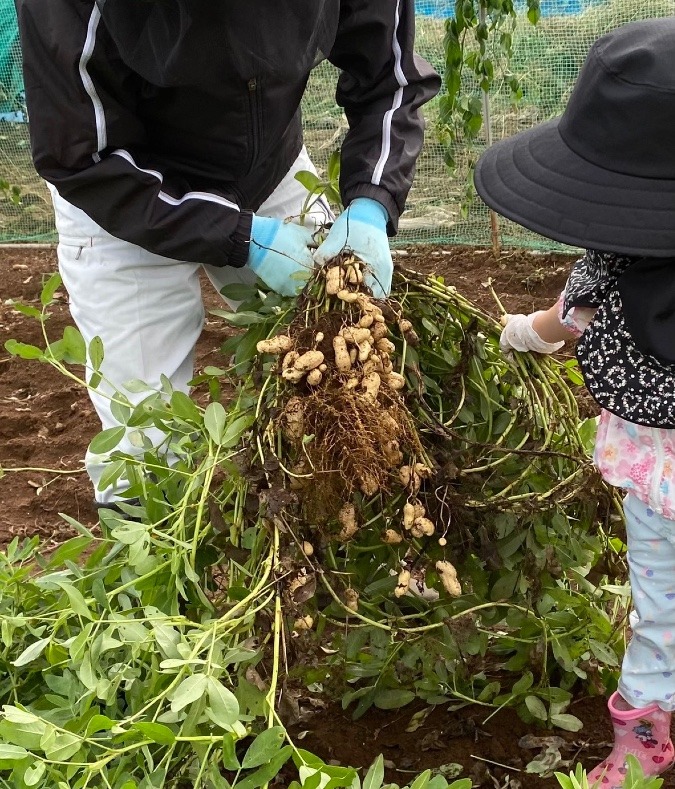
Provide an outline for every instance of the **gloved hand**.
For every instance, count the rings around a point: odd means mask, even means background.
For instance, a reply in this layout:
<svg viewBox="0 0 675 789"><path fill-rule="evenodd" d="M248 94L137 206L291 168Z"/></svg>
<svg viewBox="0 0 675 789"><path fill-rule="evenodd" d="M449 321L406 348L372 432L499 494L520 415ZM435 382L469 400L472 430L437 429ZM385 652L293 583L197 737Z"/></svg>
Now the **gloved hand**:
<svg viewBox="0 0 675 789"><path fill-rule="evenodd" d="M514 350L523 352L530 351L545 354L553 353L563 347L564 341L552 343L547 342L542 339L533 327L533 321L536 316L543 313L539 311L528 315L520 314L504 316L502 321L505 325L500 337L500 347L503 353L507 353Z"/></svg>
<svg viewBox="0 0 675 789"><path fill-rule="evenodd" d="M314 245L312 231L306 227L277 219L254 215L252 221L250 247L247 264L268 287L283 296L295 296L307 282L292 275L302 272L310 274L315 265L310 246Z"/></svg>
<svg viewBox="0 0 675 789"><path fill-rule="evenodd" d="M388 219L387 211L378 201L368 198L356 198L333 224L326 238L313 255L317 264L323 264L346 250L351 251L366 264L367 268L364 278L365 284L370 287L375 298L384 298L390 294L393 269L393 263L386 230Z"/></svg>

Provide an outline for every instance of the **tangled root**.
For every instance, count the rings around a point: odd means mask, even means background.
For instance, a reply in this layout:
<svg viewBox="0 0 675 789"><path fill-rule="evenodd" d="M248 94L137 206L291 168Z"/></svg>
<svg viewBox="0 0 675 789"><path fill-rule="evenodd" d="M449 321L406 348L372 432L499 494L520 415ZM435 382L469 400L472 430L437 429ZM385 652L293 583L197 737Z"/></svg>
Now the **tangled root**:
<svg viewBox="0 0 675 789"><path fill-rule="evenodd" d="M338 474L344 486L344 492L347 497L357 488L368 497L378 492L390 493L392 481L396 478L396 465L390 460L400 458L401 450L392 459L391 450L392 441L405 453L414 454L417 449L416 436L411 426L408 413L401 403L391 398L371 399L366 393L340 388L319 391L305 403L304 413L307 427L315 437L309 454L316 468L323 472ZM388 404L382 403L382 399L390 399ZM392 430L395 421L397 427Z"/></svg>

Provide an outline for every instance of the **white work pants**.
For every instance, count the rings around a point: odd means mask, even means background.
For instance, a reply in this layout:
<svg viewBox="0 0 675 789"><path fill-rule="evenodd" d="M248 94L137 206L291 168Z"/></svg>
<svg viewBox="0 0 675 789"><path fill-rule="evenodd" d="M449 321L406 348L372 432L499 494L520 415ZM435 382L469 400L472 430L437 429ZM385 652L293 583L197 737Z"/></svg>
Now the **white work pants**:
<svg viewBox="0 0 675 789"><path fill-rule="evenodd" d="M114 237L105 231L82 211L67 202L52 190L59 241L58 250L59 269L70 298L71 314L87 345L96 335L103 341L104 359L101 372L110 385L102 384L90 395L104 429L119 426L111 412L109 395L114 388L122 391L133 404L142 400L148 393L133 394L124 390L123 385L133 379L140 379L153 388L160 389L160 375L166 375L174 389L186 392L193 373L194 348L203 326L204 314L199 278L200 264L165 258ZM308 191L293 176L300 170L315 170L304 147L290 171L257 213L264 216L283 219L300 215ZM118 498L125 483L99 491L98 483L109 458L88 452L85 461L99 503L108 503ZM255 276L249 268L221 268L205 265L204 269L217 291L233 282L253 283ZM332 218L328 204L322 199L313 205L310 214L318 225ZM141 452L125 437L116 449L131 454ZM146 434L152 442L163 439L159 431L148 430Z"/></svg>

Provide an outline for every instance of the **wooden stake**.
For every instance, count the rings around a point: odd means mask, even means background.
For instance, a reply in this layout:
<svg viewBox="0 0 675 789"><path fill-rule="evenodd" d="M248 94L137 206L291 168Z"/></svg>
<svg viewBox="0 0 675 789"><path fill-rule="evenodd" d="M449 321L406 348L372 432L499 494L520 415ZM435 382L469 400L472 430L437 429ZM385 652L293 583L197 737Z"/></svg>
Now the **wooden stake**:
<svg viewBox="0 0 675 789"><path fill-rule="evenodd" d="M492 248L495 258L501 257L502 249L500 236L498 216L494 210L489 209ZM492 145L491 111L488 90L482 90L483 119L486 135L486 142L488 148ZM484 0L481 0L479 13L481 25L486 22L486 10Z"/></svg>

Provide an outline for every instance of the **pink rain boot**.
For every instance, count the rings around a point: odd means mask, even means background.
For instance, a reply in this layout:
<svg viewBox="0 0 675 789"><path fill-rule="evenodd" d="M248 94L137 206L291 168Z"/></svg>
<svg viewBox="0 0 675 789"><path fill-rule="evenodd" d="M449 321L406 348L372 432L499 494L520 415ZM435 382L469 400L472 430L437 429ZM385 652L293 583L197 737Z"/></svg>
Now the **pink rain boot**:
<svg viewBox="0 0 675 789"><path fill-rule="evenodd" d="M671 713L663 711L655 704L640 709L634 708L616 691L609 699L608 707L614 728L615 744L609 756L587 775L590 787L596 786L600 789L622 789L626 772L625 755L632 754L639 760L645 775L659 775L670 767L675 760L675 753L670 735Z"/></svg>

